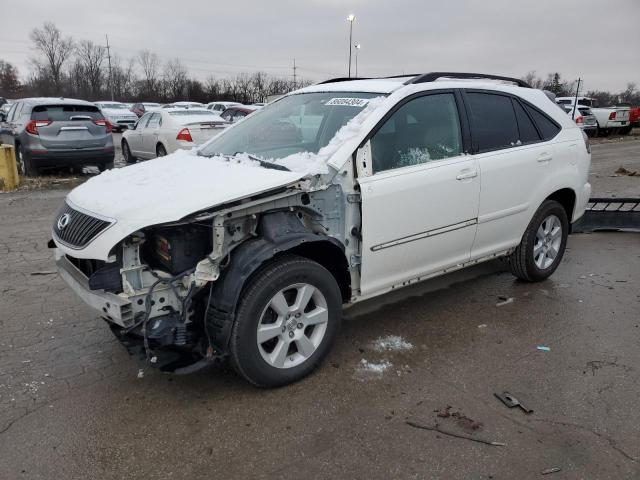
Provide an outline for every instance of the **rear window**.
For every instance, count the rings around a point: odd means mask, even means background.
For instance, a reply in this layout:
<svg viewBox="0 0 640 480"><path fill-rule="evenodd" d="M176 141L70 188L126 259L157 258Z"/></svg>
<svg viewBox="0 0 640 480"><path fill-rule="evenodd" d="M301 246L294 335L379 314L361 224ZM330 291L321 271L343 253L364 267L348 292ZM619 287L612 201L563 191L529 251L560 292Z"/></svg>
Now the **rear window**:
<svg viewBox="0 0 640 480"><path fill-rule="evenodd" d="M588 116L592 115L592 113L590 109L588 108L580 108L578 109L583 116Z"/></svg>
<svg viewBox="0 0 640 480"><path fill-rule="evenodd" d="M527 104L526 103L525 108L537 126L540 133L545 141L551 139L557 135L561 129L561 127L548 117L535 108Z"/></svg>
<svg viewBox="0 0 640 480"><path fill-rule="evenodd" d="M207 116L213 116L212 112L207 110L202 110L184 109L186 110L174 111L168 113L172 116L194 116L198 115Z"/></svg>
<svg viewBox="0 0 640 480"><path fill-rule="evenodd" d="M510 97L492 94L469 92L467 96L474 128L474 135L479 151L483 152L515 146L519 139L518 125Z"/></svg>
<svg viewBox="0 0 640 480"><path fill-rule="evenodd" d="M96 106L88 105L38 105L33 108L31 118L34 120L66 121L73 120L96 120L104 118L100 111Z"/></svg>

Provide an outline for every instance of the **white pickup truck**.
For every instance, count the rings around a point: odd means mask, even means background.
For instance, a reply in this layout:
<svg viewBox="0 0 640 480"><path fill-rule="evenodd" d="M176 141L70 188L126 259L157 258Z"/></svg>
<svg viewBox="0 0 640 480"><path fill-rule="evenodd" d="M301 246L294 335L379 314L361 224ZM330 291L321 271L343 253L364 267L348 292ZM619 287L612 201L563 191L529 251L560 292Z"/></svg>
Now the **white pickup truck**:
<svg viewBox="0 0 640 480"><path fill-rule="evenodd" d="M576 97L557 97L556 102L561 105L572 105L577 102L578 105L588 106L596 117L598 128L598 135L607 136L612 133L617 133L625 135L631 131L631 127L629 119L630 111L630 107L621 106L619 107L598 107L597 99L581 96Z"/></svg>

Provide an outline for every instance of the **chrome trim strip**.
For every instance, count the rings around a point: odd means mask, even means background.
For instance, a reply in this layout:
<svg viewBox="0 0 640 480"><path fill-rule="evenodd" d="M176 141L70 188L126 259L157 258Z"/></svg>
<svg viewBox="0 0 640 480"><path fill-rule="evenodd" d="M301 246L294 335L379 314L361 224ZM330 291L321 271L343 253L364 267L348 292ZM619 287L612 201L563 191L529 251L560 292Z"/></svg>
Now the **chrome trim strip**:
<svg viewBox="0 0 640 480"><path fill-rule="evenodd" d="M431 230L411 235L370 247L370 250L375 252L384 249L393 247L407 243L453 231L475 225L478 223L477 219L472 219Z"/></svg>

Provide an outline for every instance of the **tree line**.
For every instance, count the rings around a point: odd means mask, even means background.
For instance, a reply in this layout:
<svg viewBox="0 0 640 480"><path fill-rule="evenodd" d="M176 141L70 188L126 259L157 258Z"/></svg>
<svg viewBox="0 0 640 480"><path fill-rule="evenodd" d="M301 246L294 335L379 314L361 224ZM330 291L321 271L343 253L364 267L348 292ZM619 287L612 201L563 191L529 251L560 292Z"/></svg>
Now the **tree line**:
<svg viewBox="0 0 640 480"><path fill-rule="evenodd" d="M179 57L163 62L157 54L148 50L142 50L133 58L125 59L116 54L111 55L109 62L106 47L89 40L77 40L65 35L51 22L45 22L41 27L33 29L29 35L33 50L37 55L31 60L32 68L26 79L22 82L15 66L0 59L0 96L8 98L47 96L60 96L95 100L112 98L122 101L151 101L164 103L182 100L205 102L218 100L237 101L243 103L265 102L269 95L282 94L312 83L305 79L295 82L291 78L271 76L263 72L242 73L230 78L218 78L211 74L204 82L192 77ZM550 73L545 77L540 77L533 70L521 78L534 87L548 90L559 96L575 96L577 80L566 80L557 72ZM599 90L580 90L580 95L597 98L601 106L625 102L640 106L640 92L634 83L629 83L623 92L611 92Z"/></svg>
<svg viewBox="0 0 640 480"><path fill-rule="evenodd" d="M237 101L243 103L265 102L270 95L282 94L312 83L304 79L296 80L268 75L264 72L242 73L230 78L217 78L212 74L203 81L191 77L184 63L178 57L163 62L157 54L148 50L142 50L134 58L124 59L117 54L112 54L109 59L106 47L89 40L76 40L63 34L52 22L46 22L42 27L33 29L29 36L33 50L38 55L31 59L32 70L23 82L15 66L0 59L0 96L10 98L49 96L58 96L96 101L111 98L112 93L115 100L124 101L149 101L165 103L182 100L205 102L218 100Z"/></svg>

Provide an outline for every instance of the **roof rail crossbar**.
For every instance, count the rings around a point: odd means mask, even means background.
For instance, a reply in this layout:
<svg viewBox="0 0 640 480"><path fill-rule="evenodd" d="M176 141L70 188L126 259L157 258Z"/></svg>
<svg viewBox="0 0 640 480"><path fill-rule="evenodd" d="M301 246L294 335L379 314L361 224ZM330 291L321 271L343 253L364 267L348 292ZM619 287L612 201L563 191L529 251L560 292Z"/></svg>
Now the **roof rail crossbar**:
<svg viewBox="0 0 640 480"><path fill-rule="evenodd" d="M519 86L525 88L531 88L529 84L520 79L509 77L488 74L453 72L432 72L419 75L406 81L404 85L432 82L441 78L466 79L486 79L506 81L514 83Z"/></svg>

